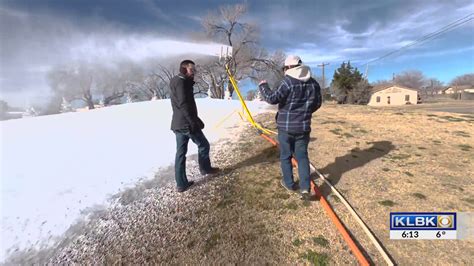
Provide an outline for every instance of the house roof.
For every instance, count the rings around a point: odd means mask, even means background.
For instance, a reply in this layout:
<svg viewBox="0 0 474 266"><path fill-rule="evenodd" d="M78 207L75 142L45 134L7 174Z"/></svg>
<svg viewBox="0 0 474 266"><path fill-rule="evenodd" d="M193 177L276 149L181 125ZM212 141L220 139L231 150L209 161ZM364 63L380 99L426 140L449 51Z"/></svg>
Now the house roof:
<svg viewBox="0 0 474 266"><path fill-rule="evenodd" d="M381 85L373 87L371 92L374 93L387 89L391 87L396 87L409 90L418 91L418 90L411 88L395 84L383 84L385 85Z"/></svg>

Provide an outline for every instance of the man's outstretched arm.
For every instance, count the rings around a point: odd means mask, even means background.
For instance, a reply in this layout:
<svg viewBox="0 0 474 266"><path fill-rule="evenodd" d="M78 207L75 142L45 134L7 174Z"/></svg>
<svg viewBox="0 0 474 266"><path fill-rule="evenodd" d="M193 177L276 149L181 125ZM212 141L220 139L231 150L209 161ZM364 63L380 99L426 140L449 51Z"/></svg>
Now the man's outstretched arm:
<svg viewBox="0 0 474 266"><path fill-rule="evenodd" d="M277 90L273 91L270 88L268 84L265 80L264 80L259 83L259 90L265 101L271 104L277 104L281 102L282 100L286 99L289 93L289 88L284 80L281 83Z"/></svg>

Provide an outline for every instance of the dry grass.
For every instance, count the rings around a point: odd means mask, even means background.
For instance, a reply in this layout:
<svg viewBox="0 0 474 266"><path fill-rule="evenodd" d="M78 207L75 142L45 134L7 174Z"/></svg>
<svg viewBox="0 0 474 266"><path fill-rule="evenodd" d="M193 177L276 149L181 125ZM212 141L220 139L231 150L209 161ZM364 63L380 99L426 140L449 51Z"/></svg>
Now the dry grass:
<svg viewBox="0 0 474 266"><path fill-rule="evenodd" d="M467 264L474 259L474 243L466 241L403 241L389 240L389 212L394 211L474 211L474 168L473 164L474 154L472 147L474 131L472 116L447 113L436 113L412 108L408 111L398 108L377 109L366 106L346 106L326 105L316 113L312 123L313 131L311 137L315 139L310 145L310 159L325 174L338 189L346 191L344 195L357 211L393 257L399 265L414 264ZM329 197L337 212L376 264L383 264L382 259L375 250L341 204ZM328 121L345 121L337 126L337 136L334 132L334 125ZM353 138L340 138L344 133L352 134ZM324 193L329 194L328 189L323 186ZM339 259L332 257L335 262Z"/></svg>

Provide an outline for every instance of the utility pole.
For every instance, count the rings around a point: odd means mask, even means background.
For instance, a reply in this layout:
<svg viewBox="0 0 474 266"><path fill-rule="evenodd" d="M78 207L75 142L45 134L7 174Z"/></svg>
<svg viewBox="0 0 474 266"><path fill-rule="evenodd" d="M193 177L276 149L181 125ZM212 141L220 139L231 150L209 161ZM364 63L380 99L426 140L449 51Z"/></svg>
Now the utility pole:
<svg viewBox="0 0 474 266"><path fill-rule="evenodd" d="M434 88L434 86L433 79L429 80L431 81L431 96L433 96Z"/></svg>
<svg viewBox="0 0 474 266"><path fill-rule="evenodd" d="M326 88L325 83L325 72L324 70L326 65L328 65L331 63L324 63L324 62L321 64L316 66L321 67L322 67L322 89L325 89Z"/></svg>

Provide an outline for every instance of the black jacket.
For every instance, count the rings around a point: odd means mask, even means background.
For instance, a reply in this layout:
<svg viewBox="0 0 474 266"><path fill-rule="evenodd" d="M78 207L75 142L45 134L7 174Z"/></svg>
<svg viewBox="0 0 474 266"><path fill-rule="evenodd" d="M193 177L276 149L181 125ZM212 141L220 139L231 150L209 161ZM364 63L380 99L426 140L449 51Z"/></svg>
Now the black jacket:
<svg viewBox="0 0 474 266"><path fill-rule="evenodd" d="M194 131L204 128L204 123L199 119L198 114L196 103L194 97L193 89L194 81L185 77L184 75L180 74L171 79L170 84L170 91L171 101L173 112L172 120L171 125L171 130L178 130L189 129L190 131Z"/></svg>

